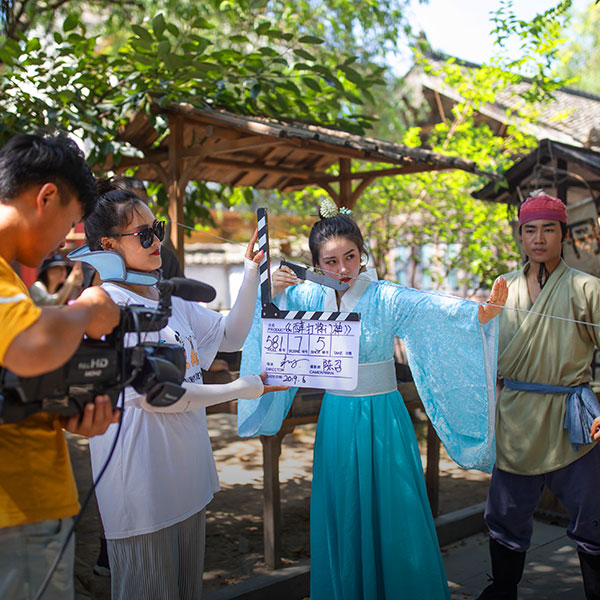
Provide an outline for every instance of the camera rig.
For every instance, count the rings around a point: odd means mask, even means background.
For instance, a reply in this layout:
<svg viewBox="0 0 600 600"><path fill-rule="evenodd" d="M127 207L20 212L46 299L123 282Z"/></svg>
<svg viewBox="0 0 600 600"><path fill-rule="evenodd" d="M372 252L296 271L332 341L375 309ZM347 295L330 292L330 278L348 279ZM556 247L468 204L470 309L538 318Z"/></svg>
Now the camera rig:
<svg viewBox="0 0 600 600"><path fill-rule="evenodd" d="M35 377L21 377L6 369L0 369L0 424L19 421L35 413L43 411L68 416L79 414L88 402L92 402L97 395L108 394L114 407L122 390L127 386L132 386L138 393L146 395L148 403L157 406L167 406L177 401L185 391L181 384L184 378L186 365L184 349L178 345L142 340L142 333L157 331L166 326L171 313L171 296L178 296L188 300L211 301L215 294L214 288L203 283L183 278L174 278L156 283L160 293L160 299L155 309L142 305L131 305L121 306L121 318L118 326L103 340L84 339L71 359L58 369ZM137 334L136 345L125 345L125 337Z"/></svg>

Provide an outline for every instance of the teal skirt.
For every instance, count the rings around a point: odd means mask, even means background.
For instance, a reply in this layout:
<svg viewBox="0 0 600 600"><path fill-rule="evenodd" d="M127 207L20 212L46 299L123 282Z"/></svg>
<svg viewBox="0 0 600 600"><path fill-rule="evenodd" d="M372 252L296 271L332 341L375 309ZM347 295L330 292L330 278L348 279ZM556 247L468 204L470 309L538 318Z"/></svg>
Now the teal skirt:
<svg viewBox="0 0 600 600"><path fill-rule="evenodd" d="M360 398L325 395L322 405L316 433L311 501L311 600L441 600L450 598L436 533L427 496L420 456L411 421L399 392Z"/></svg>

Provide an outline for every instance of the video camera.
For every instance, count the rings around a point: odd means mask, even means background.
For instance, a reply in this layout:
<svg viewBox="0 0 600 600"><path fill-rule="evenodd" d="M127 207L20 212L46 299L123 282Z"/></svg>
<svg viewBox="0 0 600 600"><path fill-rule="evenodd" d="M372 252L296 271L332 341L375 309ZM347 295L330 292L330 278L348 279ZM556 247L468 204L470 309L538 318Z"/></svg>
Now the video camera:
<svg viewBox="0 0 600 600"><path fill-rule="evenodd" d="M181 384L185 375L186 363L184 349L176 344L142 341L141 333L161 330L166 326L171 313L171 296L177 296L187 300L209 302L215 298L215 289L198 281L182 278L174 278L158 282L160 297L156 310L139 304L122 306L120 324L103 340L84 339L71 359L63 366L51 372L34 377L21 377L6 369L0 369L0 424L16 422L42 411L71 416L81 413L88 402L92 402L98 394L109 394L114 408L122 390L127 386L132 386L138 393L146 395L148 403L155 406L168 406L177 401L185 391ZM125 333L139 334L136 346L124 346Z"/></svg>

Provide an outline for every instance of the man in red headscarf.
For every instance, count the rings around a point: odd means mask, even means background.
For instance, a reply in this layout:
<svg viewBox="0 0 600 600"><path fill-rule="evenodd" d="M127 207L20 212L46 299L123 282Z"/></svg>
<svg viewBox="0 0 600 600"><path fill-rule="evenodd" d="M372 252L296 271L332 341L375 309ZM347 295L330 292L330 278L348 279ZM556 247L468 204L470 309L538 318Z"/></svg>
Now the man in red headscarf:
<svg viewBox="0 0 600 600"><path fill-rule="evenodd" d="M592 423L600 414L600 407L588 384L593 353L600 342L600 312L600 280L588 274L569 268L562 259L562 245L568 236L566 207L561 200L538 192L521 205L519 215L519 233L528 260L523 269L505 275L509 290L508 299L499 319L498 373L505 383L498 397L496 432L497 457L486 506L485 518L490 534L493 583L484 590L478 599L515 599L532 533L533 514L545 484L556 494L571 515L568 534L577 544L587 600L600 599L600 504L597 499L596 477L600 471L600 449L590 436Z"/></svg>

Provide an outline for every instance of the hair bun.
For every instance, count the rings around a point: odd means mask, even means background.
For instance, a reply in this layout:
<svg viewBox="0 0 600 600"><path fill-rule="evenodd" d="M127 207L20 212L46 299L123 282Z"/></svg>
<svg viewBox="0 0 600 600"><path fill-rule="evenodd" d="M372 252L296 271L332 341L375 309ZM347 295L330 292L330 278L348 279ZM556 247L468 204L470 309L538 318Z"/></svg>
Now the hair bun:
<svg viewBox="0 0 600 600"><path fill-rule="evenodd" d="M104 195L110 192L114 191L118 189L110 179L102 178L96 178L96 189L99 196Z"/></svg>

